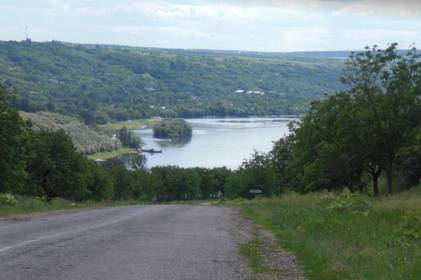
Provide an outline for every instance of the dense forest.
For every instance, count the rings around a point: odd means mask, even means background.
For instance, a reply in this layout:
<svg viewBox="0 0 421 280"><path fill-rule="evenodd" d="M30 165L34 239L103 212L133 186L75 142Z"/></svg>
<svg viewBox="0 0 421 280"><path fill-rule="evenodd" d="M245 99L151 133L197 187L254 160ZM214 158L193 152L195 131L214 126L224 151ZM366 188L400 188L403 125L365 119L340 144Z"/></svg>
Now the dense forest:
<svg viewBox="0 0 421 280"><path fill-rule="evenodd" d="M96 45L80 45L57 42L41 43L27 41L21 42L0 42L0 83L16 92L18 97L14 102L13 107L26 112L49 111L79 116L86 124L104 123L110 120L123 120L155 116L170 117L179 117L224 116L272 115L304 113L307 109L310 101L324 97L326 93L332 93L341 88L339 77L344 65L342 59L314 58L297 58L271 54L175 50Z"/></svg>

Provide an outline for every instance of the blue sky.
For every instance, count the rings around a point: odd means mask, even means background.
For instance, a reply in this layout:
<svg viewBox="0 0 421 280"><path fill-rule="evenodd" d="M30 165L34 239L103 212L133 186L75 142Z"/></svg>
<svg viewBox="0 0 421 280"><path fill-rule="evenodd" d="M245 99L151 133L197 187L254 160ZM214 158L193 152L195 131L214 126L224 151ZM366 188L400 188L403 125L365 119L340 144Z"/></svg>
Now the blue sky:
<svg viewBox="0 0 421 280"><path fill-rule="evenodd" d="M294 0L270 0L216 1L202 0L196 1L178 0L157 1L147 0L121 0L117 1L105 0L27 0L0 0L0 40L22 40L25 35L25 26L29 26L29 36L36 41L58 40L79 43L98 43L153 47L251 50L258 51L311 51L334 50L358 50L367 45L377 44L383 47L392 42L398 42L401 48L406 48L413 44L421 47L421 1L403 0Z"/></svg>

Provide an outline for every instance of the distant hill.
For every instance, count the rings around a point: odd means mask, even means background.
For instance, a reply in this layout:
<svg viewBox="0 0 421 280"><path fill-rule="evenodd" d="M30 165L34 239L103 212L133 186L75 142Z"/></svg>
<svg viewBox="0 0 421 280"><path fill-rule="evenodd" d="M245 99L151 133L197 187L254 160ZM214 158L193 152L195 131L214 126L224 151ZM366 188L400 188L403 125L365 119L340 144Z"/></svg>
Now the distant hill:
<svg viewBox="0 0 421 280"><path fill-rule="evenodd" d="M118 140L114 140L110 137L100 132L98 132L88 127L76 119L71 117L65 116L55 113L42 112L32 113L21 112L21 117L25 120L30 120L31 124L31 128L35 131L44 130L52 130L54 131L62 129L71 137L76 148L80 151L87 154L92 154L98 152L111 151L121 146L121 144Z"/></svg>
<svg viewBox="0 0 421 280"><path fill-rule="evenodd" d="M292 55L250 52L194 50L176 50L100 45L84 45L56 42L41 43L2 41L0 45L0 82L14 89L18 97L14 105L19 109L28 112L49 111L78 116L87 123L103 123L111 119L122 120L154 116L173 117L199 117L208 115L221 116L275 115L300 113L305 111L311 100L319 99L340 89L339 79L343 66L343 60L333 57L314 58L310 56L300 57Z"/></svg>

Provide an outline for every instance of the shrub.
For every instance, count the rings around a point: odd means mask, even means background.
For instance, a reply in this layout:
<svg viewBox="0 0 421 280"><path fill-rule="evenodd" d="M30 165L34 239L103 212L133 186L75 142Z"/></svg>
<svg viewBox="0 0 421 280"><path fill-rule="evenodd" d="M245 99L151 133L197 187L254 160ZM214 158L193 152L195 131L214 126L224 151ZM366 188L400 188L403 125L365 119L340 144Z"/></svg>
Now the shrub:
<svg viewBox="0 0 421 280"><path fill-rule="evenodd" d="M406 211L401 220L400 225L401 230L400 231L400 235L405 239L410 240L414 240L421 239L421 215L418 213L414 211Z"/></svg>
<svg viewBox="0 0 421 280"><path fill-rule="evenodd" d="M328 199L328 206L327 206L330 211L343 212L368 212L372 206L371 199L366 195L359 193L351 193L346 187L341 194L337 195L331 195Z"/></svg>
<svg viewBox="0 0 421 280"><path fill-rule="evenodd" d="M0 206L16 206L17 204L17 200L13 195L9 193L4 193L6 194L0 194Z"/></svg>

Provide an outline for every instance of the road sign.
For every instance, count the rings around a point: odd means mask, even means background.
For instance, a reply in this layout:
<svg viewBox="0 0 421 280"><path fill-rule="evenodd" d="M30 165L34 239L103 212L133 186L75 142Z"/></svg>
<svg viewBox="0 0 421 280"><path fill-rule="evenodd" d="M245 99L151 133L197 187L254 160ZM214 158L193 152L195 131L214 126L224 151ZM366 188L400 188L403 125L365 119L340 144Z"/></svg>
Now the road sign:
<svg viewBox="0 0 421 280"><path fill-rule="evenodd" d="M252 194L261 194L262 192L262 190L260 189L251 189L248 191Z"/></svg>

